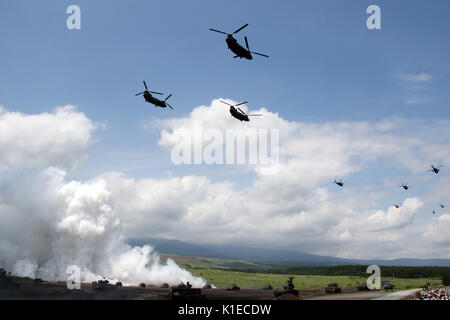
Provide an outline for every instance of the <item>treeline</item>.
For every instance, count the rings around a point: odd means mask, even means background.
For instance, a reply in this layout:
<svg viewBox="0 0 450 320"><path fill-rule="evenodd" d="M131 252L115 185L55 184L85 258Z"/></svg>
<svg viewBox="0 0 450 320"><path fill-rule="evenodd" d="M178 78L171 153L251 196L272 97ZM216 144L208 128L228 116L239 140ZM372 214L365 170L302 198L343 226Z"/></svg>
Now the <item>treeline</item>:
<svg viewBox="0 0 450 320"><path fill-rule="evenodd" d="M340 266L305 267L278 268L259 270L238 270L242 272L256 273L255 272L291 275L296 274L301 275L324 276L347 276L368 277L369 274L366 272L368 265L342 265ZM382 277L415 278L441 278L450 275L450 267L426 266L418 267L414 266L410 267L404 266L380 266L381 274Z"/></svg>
<svg viewBox="0 0 450 320"><path fill-rule="evenodd" d="M284 274L320 275L333 276L354 276L367 277L369 273L366 273L368 265L344 265L340 266L314 267L296 267L285 269L272 269L271 272ZM450 274L450 267L431 267L425 266L421 267L391 266L380 266L381 276L389 277L408 278L440 278L446 275Z"/></svg>

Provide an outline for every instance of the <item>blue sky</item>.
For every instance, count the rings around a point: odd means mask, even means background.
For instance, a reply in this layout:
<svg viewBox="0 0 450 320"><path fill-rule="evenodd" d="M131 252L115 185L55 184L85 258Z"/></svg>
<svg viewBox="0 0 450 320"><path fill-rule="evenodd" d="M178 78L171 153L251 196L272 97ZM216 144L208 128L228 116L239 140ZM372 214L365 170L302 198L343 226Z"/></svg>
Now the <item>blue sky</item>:
<svg viewBox="0 0 450 320"><path fill-rule="evenodd" d="M435 1L431 4L421 1L345 1L334 1L244 1L219 2L215 1L41 1L37 3L26 1L3 1L0 8L0 31L2 36L0 87L1 103L9 109L35 113L68 103L75 104L89 117L108 125L108 133L104 134L100 148L106 152L154 148L152 143L157 135L142 135L138 123L154 117L163 118L187 113L200 104L209 104L213 98L224 97L250 101L249 106L255 108L263 106L290 120L307 121L375 120L394 115L411 118L448 118L449 83L448 74L450 67L448 59L450 23L446 17L450 4L446 1ZM239 61L231 59L222 35L209 32L209 27L232 32L246 22L250 25L236 37L241 41L246 34L253 50L270 54L270 60L258 56L252 61ZM427 104L409 105L404 102L410 93L396 77L399 73L431 73L436 78L428 91L417 93L427 99ZM154 110L133 95L141 90L144 78L154 90L174 94L172 102L176 110ZM382 8L382 30L372 32L366 28L366 8L375 2ZM82 30L70 31L65 27L66 9L69 4L78 4L82 11Z"/></svg>
<svg viewBox="0 0 450 320"><path fill-rule="evenodd" d="M84 179L109 171L121 171L134 178L153 177L166 177L168 169L178 176L189 174L208 174L214 181L229 180L246 187L253 182L254 174L248 173L243 175L202 167L175 167L170 162L170 154L157 143L160 137L160 130L143 130L143 124L153 120L186 117L198 105L210 105L212 100L220 97L249 102L249 108L255 110L263 107L287 120L310 123L357 121L377 122L386 119L418 119L422 125L428 121L449 120L450 82L450 22L448 18L450 4L447 0L429 2L421 0L371 1L253 1L44 1L34 2L19 0L0 2L0 104L8 110L31 114L52 111L55 106L73 104L90 119L105 125L105 129L95 132L95 143L89 149L89 159L69 176ZM420 188L420 193L426 193L431 182L426 175L411 176L411 172L394 164L387 158L372 163L371 169L357 172L346 178L355 186L384 184L388 178L410 181L417 186L423 181L427 187ZM257 56L251 61L235 59L226 47L225 36L208 31L209 27L231 32L246 23L250 25L236 36L240 43L246 35L252 50L270 55L269 59ZM133 94L143 90L142 80L146 80L151 90L174 94L170 101L175 110L154 108ZM65 9L72 4L80 5L82 16L82 30L67 30ZM382 14L382 30L368 30L366 26L366 8L372 4L380 5ZM397 198L390 193L382 203L386 206ZM435 138L419 131L418 136L431 141ZM448 143L448 137L438 136L439 143ZM399 127L399 135L408 134Z"/></svg>

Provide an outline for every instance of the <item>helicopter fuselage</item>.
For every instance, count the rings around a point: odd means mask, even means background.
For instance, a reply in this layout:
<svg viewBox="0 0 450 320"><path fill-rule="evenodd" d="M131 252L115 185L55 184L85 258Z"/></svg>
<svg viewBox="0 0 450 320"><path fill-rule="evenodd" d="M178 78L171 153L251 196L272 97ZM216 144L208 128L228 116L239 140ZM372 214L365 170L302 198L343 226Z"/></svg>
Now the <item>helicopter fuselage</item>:
<svg viewBox="0 0 450 320"><path fill-rule="evenodd" d="M167 107L165 101L160 100L151 95L149 92L145 92L144 95L143 95L146 101L147 102L152 104L156 107L166 108Z"/></svg>
<svg viewBox="0 0 450 320"><path fill-rule="evenodd" d="M247 121L248 123L249 119L248 116L243 114L236 109L237 108L231 107L230 108L230 114L237 119L241 121Z"/></svg>
<svg viewBox="0 0 450 320"><path fill-rule="evenodd" d="M253 58L249 50L240 45L234 37L230 35L228 35L226 39L226 44L227 42L228 47L232 52L236 54L236 57L243 58L250 60L254 59Z"/></svg>

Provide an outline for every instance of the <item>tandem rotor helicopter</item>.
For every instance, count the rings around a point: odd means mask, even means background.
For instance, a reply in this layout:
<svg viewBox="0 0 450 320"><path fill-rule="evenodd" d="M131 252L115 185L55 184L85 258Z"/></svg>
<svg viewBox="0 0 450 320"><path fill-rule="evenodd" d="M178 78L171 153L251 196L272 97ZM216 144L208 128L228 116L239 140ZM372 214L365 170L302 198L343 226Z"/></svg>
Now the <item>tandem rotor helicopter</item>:
<svg viewBox="0 0 450 320"><path fill-rule="evenodd" d="M246 122L250 121L249 117L252 116L262 116L262 114L252 114L248 115L238 107L238 106L248 103L246 102L242 102L235 105L232 105L226 102L221 100L220 102L221 102L230 106L230 108L229 110L231 115L235 118L241 121L246 121Z"/></svg>
<svg viewBox="0 0 450 320"><path fill-rule="evenodd" d="M402 184L398 186L401 187L405 190L407 190L411 187L406 183L402 183Z"/></svg>
<svg viewBox="0 0 450 320"><path fill-rule="evenodd" d="M152 91L149 91L147 85L145 81L143 81L146 90L142 92L135 95L136 96L143 94L144 97L146 101L152 104L156 107L166 108L167 106L173 109L172 106L166 101L173 95L171 94L167 96L165 100L160 100L156 98L152 95L152 93L154 94L163 95L163 93L156 92Z"/></svg>
<svg viewBox="0 0 450 320"><path fill-rule="evenodd" d="M267 55L251 51L250 51L247 37L245 37L246 49L238 43L236 39L232 36L235 34L239 32L243 29L249 25L247 24L244 25L232 33L227 33L219 30L213 29L210 28L209 30L223 34L227 35L226 42L228 46L228 47L232 52L236 54L233 58L245 58L249 60L253 60L252 53L258 55L269 58L268 57L270 56Z"/></svg>
<svg viewBox="0 0 450 320"><path fill-rule="evenodd" d="M432 172L436 174L438 174L440 172L440 168L443 166L434 166L432 163L430 167L431 167L431 169L426 171L431 172Z"/></svg>

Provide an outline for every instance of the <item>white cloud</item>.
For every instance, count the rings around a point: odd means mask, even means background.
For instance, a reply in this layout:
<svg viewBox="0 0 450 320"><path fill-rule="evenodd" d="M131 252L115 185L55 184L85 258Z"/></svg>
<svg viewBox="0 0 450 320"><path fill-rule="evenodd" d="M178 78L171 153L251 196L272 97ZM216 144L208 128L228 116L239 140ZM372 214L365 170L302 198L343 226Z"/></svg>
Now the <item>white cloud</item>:
<svg viewBox="0 0 450 320"><path fill-rule="evenodd" d="M418 196L406 199L400 208L380 209L379 201L390 192L349 183L342 190L330 183L335 179L367 169L377 161L386 160L394 166L408 170L411 175L423 174L429 164L437 160L444 165L450 165L450 153L446 151L430 154L430 150L450 150L448 139L448 121L426 123L402 119L388 119L378 122L343 122L311 123L288 121L263 108L253 111L264 115L247 124L231 119L226 108L215 99L210 106L195 108L187 117L170 119L157 123L162 129L159 144L169 149L196 129L194 123L201 123L204 128L216 128L221 131L231 128L276 128L280 130L280 164L278 174L269 176L258 175L250 185L243 188L228 180L215 182L206 176L194 175L161 179L151 178L134 179L119 172L108 172L86 181L65 181L65 172L55 169L46 170L39 177L3 185L0 189L0 214L3 221L8 221L8 227L0 226L0 248L5 256L20 259L45 265L61 272L60 261L52 256L68 258L60 252L72 252L69 258L77 260L94 274L106 273L118 278L127 276L130 281L138 280L127 273L132 268L141 268L143 261L154 261L158 272L150 275L157 278L169 271L161 268L150 248L131 249L123 246L121 236L138 237L164 237L196 242L242 244L260 247L283 247L311 253L358 258L428 257L433 256L450 257L450 249L442 247L442 242L434 241L431 249L427 241L436 232L448 231L449 226L432 221L426 224L416 224L415 219L424 204ZM186 279L187 275L176 268L177 279ZM112 256L118 259L122 267L109 263ZM14 231L19 229L28 236L24 238ZM72 151L69 147L61 149L70 155ZM28 270L21 262L17 268ZM448 191L447 185L441 187ZM242 170L256 169L247 167Z"/></svg>
<svg viewBox="0 0 450 320"><path fill-rule="evenodd" d="M152 204L165 204L151 209L132 212L150 221L159 214L158 222L149 222L150 233L189 241L228 242L243 242L254 245L271 246L278 245L316 253L360 257L391 257L428 254L415 248L410 248L405 244L414 242L424 231L423 226L416 228L413 219L423 206L423 202L417 198L407 198L399 209L375 210L369 208L377 205L383 194L372 189L346 186L340 193L332 192L330 187L332 179L342 177L366 169L379 160L386 160L400 168L408 169L411 175L422 174L437 155L442 163L450 162L449 144L445 138L450 127L448 121L433 121L426 123L421 121L400 119L388 119L378 122L347 122L307 123L288 121L262 108L251 112L264 114L261 118L244 124L230 117L227 110L218 100L214 100L211 106L202 106L193 110L188 117L170 119L157 123L162 129L159 143L169 149L179 141L196 132L195 123L200 123L204 129L215 128L222 131L232 128L280 128L280 164L278 174L271 176L258 176L250 187L238 191L235 185L226 184L226 188L203 178L191 177L200 188L193 192L178 192L182 202L176 199L170 203L177 206L167 213L167 196L160 196L148 190L175 190L173 183L185 184L180 180L138 180L130 183L137 186L132 193L140 194L139 199L145 198ZM132 227L132 234L142 234L145 224L143 220L137 229ZM113 189L121 185L122 178L112 181ZM429 150L441 150L437 154ZM120 188L117 193L126 192ZM125 210L125 200L121 210ZM117 179L120 175L112 174Z"/></svg>
<svg viewBox="0 0 450 320"><path fill-rule="evenodd" d="M82 113L77 111L75 106L68 106L56 108L52 113L44 113L33 115L8 111L0 106L0 171L20 169L39 168L50 166L57 166L69 168L76 166L87 157L86 150L91 142L92 134L96 127L94 123Z"/></svg>
<svg viewBox="0 0 450 320"><path fill-rule="evenodd" d="M409 74L402 74L398 76L399 79L406 82L413 83L431 82L434 78L431 74L425 73L419 73L413 74L415 73L411 73Z"/></svg>

